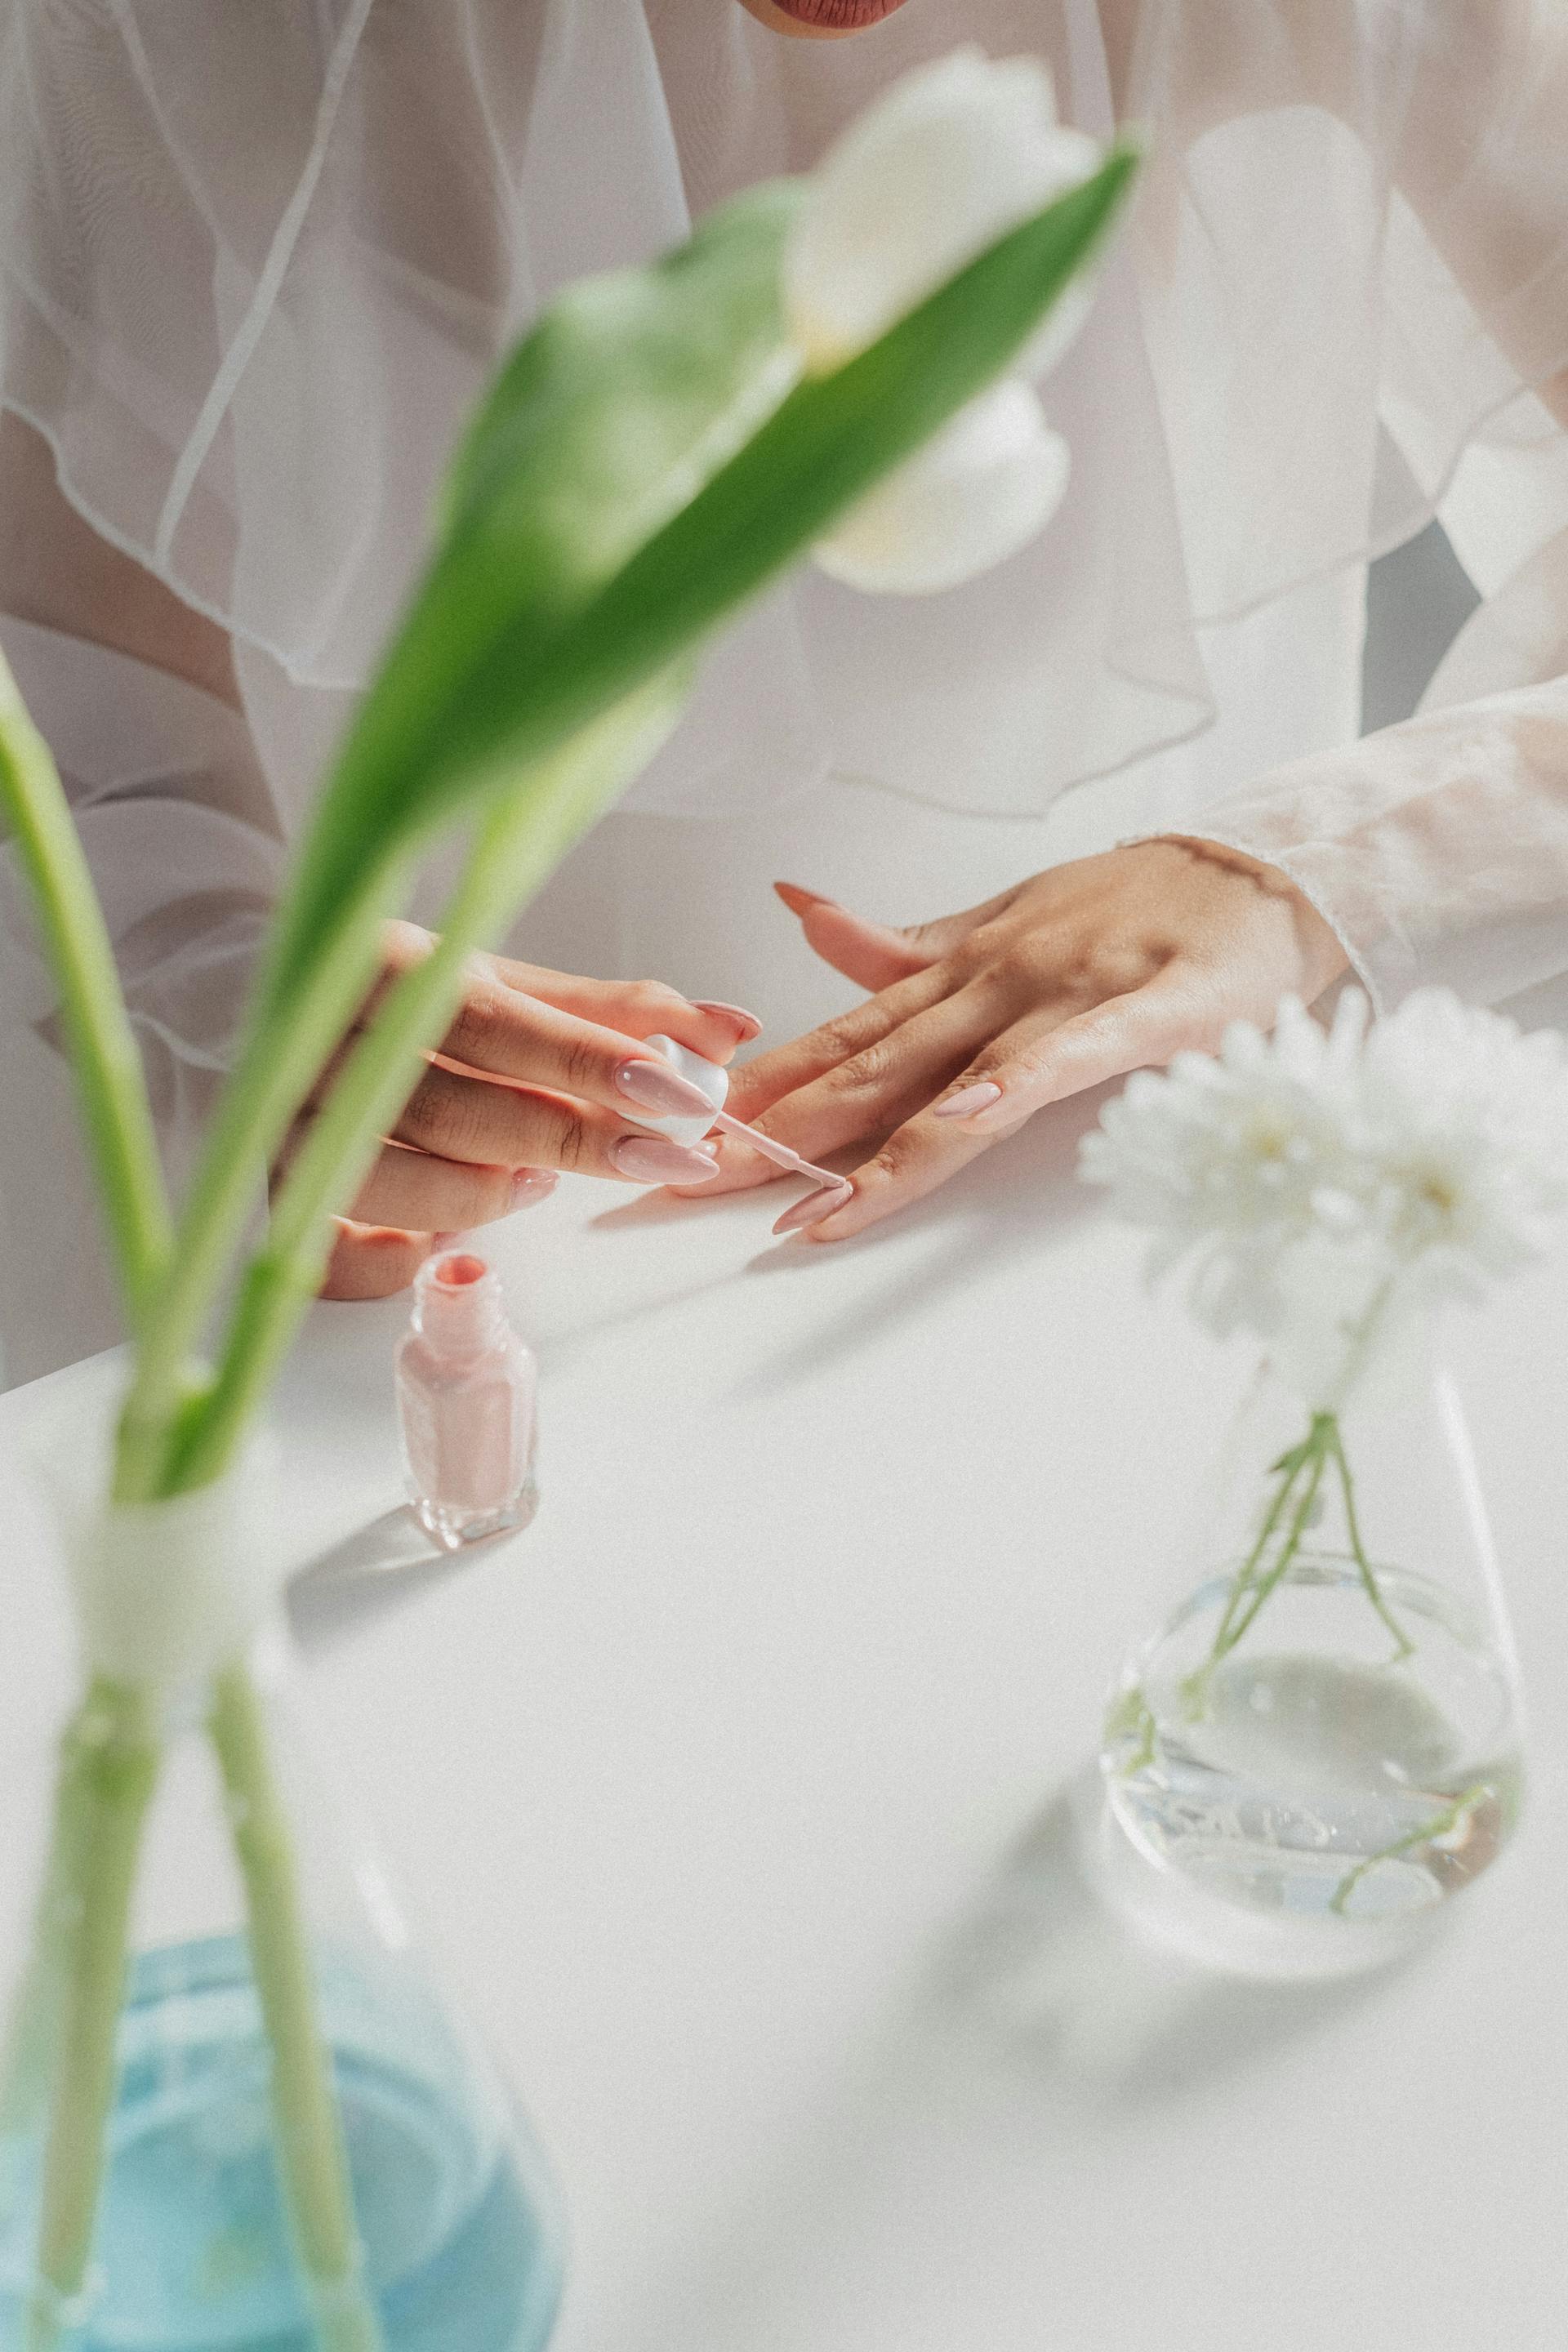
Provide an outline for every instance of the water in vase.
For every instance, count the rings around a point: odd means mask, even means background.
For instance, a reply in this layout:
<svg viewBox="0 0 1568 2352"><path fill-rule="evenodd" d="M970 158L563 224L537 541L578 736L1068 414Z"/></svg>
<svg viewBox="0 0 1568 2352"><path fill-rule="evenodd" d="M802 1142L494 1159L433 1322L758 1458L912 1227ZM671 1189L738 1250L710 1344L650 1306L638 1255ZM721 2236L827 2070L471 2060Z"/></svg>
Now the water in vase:
<svg viewBox="0 0 1568 2352"><path fill-rule="evenodd" d="M300 2292L273 2169L266 2043L244 1941L226 1937L150 1953L138 1962L121 2025L120 2082L96 2242L95 2281L71 2326L48 2341L61 2352L318 2352ZM387 2352L540 2352L552 2326L562 2281L558 2233L538 2158L521 2126L477 2093L464 2056L416 1983L328 1955L319 1964L322 2021L331 2044L360 2231ZM33 2352L26 2311L34 2239L26 2149L11 2149L13 2198L0 2240L0 2348Z"/></svg>
<svg viewBox="0 0 1568 2352"><path fill-rule="evenodd" d="M1122 1871L1120 1882L1153 1924L1205 1956L1289 1971L1361 1966L1398 1947L1495 1859L1514 1828L1520 1792L1519 1734L1510 1664L1486 1644L1448 1590L1396 1568L1379 1572L1382 1613L1369 1606L1365 1582L1353 1559L1303 1548L1245 1639L1227 1648L1221 1633L1237 1587L1233 1577L1216 1577L1193 1595L1132 1663L1109 1716L1101 1763L1112 1823L1151 1872L1142 1888Z"/></svg>

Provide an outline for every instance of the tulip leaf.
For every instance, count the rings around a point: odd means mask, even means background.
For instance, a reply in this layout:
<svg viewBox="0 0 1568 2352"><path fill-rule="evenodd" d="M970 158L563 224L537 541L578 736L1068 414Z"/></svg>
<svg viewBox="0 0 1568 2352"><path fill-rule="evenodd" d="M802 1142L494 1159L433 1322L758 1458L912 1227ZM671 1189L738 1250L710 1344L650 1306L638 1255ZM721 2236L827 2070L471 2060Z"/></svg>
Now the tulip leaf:
<svg viewBox="0 0 1568 2352"><path fill-rule="evenodd" d="M779 306L779 262L799 184L769 183L710 216L687 246L655 267L585 282L553 303L507 362L462 446L446 496L443 541L330 781L279 923L265 998L274 1008L303 982L341 911L362 896L367 876L506 784L594 716L695 646L712 626L796 558L835 519L1005 369L1108 231L1136 165L1131 152L1116 149L1095 175L999 239L859 355L831 373L794 382Z"/></svg>

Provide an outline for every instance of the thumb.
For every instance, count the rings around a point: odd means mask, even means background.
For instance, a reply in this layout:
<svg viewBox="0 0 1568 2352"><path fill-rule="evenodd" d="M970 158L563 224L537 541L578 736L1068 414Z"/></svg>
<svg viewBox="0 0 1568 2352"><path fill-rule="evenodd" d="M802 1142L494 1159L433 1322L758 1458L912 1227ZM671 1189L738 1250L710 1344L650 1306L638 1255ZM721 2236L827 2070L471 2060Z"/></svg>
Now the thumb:
<svg viewBox="0 0 1568 2352"><path fill-rule="evenodd" d="M799 919L808 944L825 961L867 990L875 992L936 963L982 922L1002 910L1016 894L1012 890L981 906L926 923L900 928L888 927L858 915L828 898L788 882L774 882L774 892Z"/></svg>
<svg viewBox="0 0 1568 2352"><path fill-rule="evenodd" d="M335 1221L335 1237L321 1295L331 1300L363 1300L385 1298L409 1286L423 1260L429 1256L442 1236L369 1225L344 1219Z"/></svg>

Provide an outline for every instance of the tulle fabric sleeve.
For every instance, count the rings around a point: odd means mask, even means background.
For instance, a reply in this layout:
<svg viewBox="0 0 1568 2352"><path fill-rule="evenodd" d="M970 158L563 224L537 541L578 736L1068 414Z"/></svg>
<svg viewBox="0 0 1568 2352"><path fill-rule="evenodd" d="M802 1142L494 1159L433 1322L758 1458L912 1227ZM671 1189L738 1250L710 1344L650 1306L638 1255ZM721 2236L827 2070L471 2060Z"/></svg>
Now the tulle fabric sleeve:
<svg viewBox="0 0 1568 2352"><path fill-rule="evenodd" d="M1387 1011L1418 985L1448 984L1471 1003L1497 1003L1568 971L1568 677L1419 715L1342 751L1296 763L1209 812L1202 834L1281 869L1334 928L1379 1011Z"/></svg>
<svg viewBox="0 0 1568 2352"><path fill-rule="evenodd" d="M229 1062L260 941L279 885L284 849L269 796L240 716L207 694L145 664L75 636L0 615L0 641L31 713L54 750L116 951L131 1017L141 1045L161 1139L173 1176L183 1176L218 1081ZM8 854L0 849L0 990L8 1009L56 1045L57 992L36 940L29 907Z"/></svg>

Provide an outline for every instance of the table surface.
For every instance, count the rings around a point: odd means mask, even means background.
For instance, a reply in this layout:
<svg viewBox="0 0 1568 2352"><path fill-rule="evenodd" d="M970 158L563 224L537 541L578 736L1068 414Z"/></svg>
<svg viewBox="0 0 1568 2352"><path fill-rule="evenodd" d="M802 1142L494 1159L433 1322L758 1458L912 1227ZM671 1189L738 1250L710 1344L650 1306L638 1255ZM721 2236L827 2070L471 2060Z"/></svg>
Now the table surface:
<svg viewBox="0 0 1568 2352"><path fill-rule="evenodd" d="M517 1315L542 1356L542 1510L526 1535L454 1565L418 1561L399 1518L390 1355L406 1303L317 1309L278 1402L300 1553L326 1559L295 1591L323 1711L442 1979L498 2047L556 2161L574 2242L562 2352L1543 2352L1568 2340L1568 2036L1562 2029L1568 1890L1554 1827L1568 1799L1568 1446L1563 1440L1568 1259L1520 1282L1458 1331L1457 1364L1485 1470L1533 1704L1531 1807L1512 1853L1414 1963L1350 1986L1269 1987L1210 1979L1126 1937L1080 1881L1067 1818L1119 1654L1172 1597L1169 1528L1233 1402L1238 1369L1138 1286L1138 1248L1071 1181L1078 1108L991 1155L923 1210L846 1250L769 1243L786 1190L690 1206L573 1185L493 1239ZM111 1366L103 1358L0 1399L0 1444Z"/></svg>

